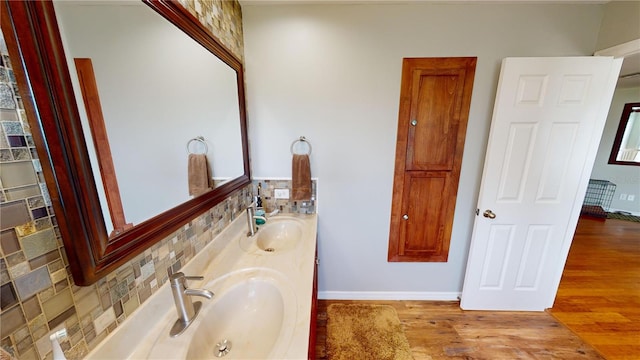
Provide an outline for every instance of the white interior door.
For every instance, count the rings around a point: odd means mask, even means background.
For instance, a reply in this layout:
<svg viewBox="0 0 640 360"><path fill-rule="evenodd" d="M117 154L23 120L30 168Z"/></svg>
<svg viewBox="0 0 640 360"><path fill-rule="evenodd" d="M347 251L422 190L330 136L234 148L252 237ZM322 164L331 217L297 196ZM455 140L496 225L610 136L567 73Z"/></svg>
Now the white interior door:
<svg viewBox="0 0 640 360"><path fill-rule="evenodd" d="M608 57L564 57L560 58L507 58L503 60L496 98L478 203L479 214L476 218L467 266L461 301L462 309L491 310L524 310L541 311L552 306L555 297L575 228L622 61Z"/></svg>

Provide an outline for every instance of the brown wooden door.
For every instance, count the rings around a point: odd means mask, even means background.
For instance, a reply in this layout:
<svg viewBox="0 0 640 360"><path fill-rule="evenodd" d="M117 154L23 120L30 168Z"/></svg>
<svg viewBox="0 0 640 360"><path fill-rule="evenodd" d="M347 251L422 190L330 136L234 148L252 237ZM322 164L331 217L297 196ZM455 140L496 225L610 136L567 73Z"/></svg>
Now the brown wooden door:
<svg viewBox="0 0 640 360"><path fill-rule="evenodd" d="M388 261L420 261L447 262L455 204L475 70L476 58L462 58L409 58L403 60L402 80L394 179Z"/></svg>

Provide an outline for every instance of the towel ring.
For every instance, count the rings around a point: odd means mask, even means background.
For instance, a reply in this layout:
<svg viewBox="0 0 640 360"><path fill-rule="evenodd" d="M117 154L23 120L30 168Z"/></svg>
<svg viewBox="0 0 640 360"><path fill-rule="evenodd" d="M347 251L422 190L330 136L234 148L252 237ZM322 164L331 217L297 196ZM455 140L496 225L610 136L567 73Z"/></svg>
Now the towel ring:
<svg viewBox="0 0 640 360"><path fill-rule="evenodd" d="M294 153L294 148L297 143L301 142L306 143L306 144L308 147L308 151L306 154L306 155L310 155L312 151L312 147L310 143L304 136L300 136L298 140L293 141L290 147L290 150L292 155L296 155L295 151ZM305 154L301 154L299 155L303 155Z"/></svg>
<svg viewBox="0 0 640 360"><path fill-rule="evenodd" d="M198 136L188 141L186 148L187 148L187 153L190 154L200 154L198 153L192 152L190 148L191 144L195 141L201 143L204 147L204 152L200 153L202 154L207 154L208 152L208 146L203 136Z"/></svg>

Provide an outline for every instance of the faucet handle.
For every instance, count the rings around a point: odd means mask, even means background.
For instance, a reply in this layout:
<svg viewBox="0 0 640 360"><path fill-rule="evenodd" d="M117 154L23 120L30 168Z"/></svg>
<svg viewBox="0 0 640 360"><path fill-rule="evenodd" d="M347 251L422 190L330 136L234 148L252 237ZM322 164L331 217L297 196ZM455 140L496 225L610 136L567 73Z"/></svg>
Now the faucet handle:
<svg viewBox="0 0 640 360"><path fill-rule="evenodd" d="M202 276L187 276L183 274L185 273L179 272L178 272L171 275L170 278L172 285L177 286L179 285L177 284L185 284L184 286L186 287L186 285L185 281L188 280L202 280L205 278Z"/></svg>
<svg viewBox="0 0 640 360"><path fill-rule="evenodd" d="M185 276L183 277L187 280L203 280L204 278L204 276Z"/></svg>

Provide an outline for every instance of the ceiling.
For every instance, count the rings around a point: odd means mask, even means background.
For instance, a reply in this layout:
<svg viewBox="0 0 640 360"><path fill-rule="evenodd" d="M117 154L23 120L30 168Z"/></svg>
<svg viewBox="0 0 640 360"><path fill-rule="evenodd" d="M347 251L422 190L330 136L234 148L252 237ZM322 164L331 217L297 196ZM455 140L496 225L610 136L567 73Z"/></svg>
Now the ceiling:
<svg viewBox="0 0 640 360"><path fill-rule="evenodd" d="M604 4L614 0L239 0L242 6L261 5L281 5L304 4L344 4L358 4L362 5L367 4L400 4L423 3L453 3L457 4L500 3L538 4L549 3L591 4ZM621 88L640 87L640 49L630 54L624 54L624 59L617 87ZM602 53L597 55L611 55Z"/></svg>

